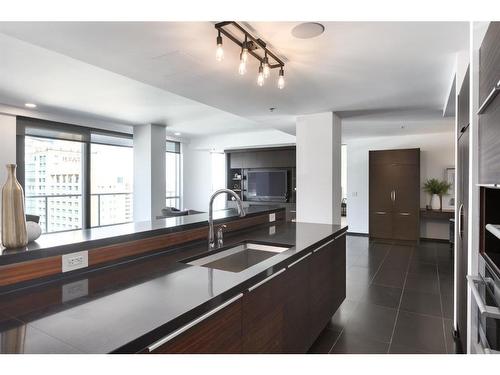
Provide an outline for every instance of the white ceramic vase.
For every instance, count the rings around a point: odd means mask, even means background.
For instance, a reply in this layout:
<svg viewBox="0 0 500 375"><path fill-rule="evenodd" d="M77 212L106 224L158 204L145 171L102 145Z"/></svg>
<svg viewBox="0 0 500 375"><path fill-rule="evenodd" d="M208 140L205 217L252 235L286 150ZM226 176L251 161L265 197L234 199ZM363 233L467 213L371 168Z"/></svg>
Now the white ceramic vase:
<svg viewBox="0 0 500 375"><path fill-rule="evenodd" d="M440 200L439 195L435 194L433 194L431 200L431 208L434 210L439 210L440 208Z"/></svg>

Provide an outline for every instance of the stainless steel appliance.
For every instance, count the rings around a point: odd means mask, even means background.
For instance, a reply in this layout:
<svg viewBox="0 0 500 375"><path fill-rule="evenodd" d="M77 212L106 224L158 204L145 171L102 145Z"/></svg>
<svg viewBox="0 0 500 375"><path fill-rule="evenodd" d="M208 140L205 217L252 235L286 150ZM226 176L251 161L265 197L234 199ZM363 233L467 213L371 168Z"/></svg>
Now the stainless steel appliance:
<svg viewBox="0 0 500 375"><path fill-rule="evenodd" d="M472 346L471 350L473 353L488 354L500 354L500 278L493 269L488 260L480 256L479 261L480 276L467 276L469 286L471 291L472 321L473 327L471 341Z"/></svg>

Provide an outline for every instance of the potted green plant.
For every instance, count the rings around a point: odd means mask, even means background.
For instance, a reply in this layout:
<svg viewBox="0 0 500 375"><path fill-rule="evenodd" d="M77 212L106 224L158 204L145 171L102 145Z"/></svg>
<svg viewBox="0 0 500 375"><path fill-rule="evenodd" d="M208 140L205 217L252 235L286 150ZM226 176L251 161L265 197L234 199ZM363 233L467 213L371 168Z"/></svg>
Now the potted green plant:
<svg viewBox="0 0 500 375"><path fill-rule="evenodd" d="M451 187L451 184L446 181L442 180L441 181L434 178L426 180L423 186L423 190L431 195L430 205L433 209L437 209L437 198L439 198L439 210L442 211L442 197L447 194Z"/></svg>

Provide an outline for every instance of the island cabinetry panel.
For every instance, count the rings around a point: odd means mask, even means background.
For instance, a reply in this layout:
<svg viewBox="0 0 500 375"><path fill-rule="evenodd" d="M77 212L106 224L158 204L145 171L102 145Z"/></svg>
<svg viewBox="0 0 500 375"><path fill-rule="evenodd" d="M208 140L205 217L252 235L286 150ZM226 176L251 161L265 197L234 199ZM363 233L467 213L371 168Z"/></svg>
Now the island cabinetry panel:
<svg viewBox="0 0 500 375"><path fill-rule="evenodd" d="M344 299L346 283L345 274L345 241L343 248L341 242L346 240L344 235L334 241L330 241L314 250L311 259L310 286L310 319L311 323L310 330L310 343L312 344L324 328Z"/></svg>
<svg viewBox="0 0 500 375"><path fill-rule="evenodd" d="M238 300L222 308L208 318L204 319L173 339L159 345L154 343L154 353L306 353L344 300L346 295L346 262L345 233L305 253L282 269L239 294Z"/></svg>
<svg viewBox="0 0 500 375"><path fill-rule="evenodd" d="M154 344L148 352L155 354L187 354L192 353L205 354L242 353L242 299L240 298L227 306L195 324L190 328L170 340L166 337L164 343L157 347Z"/></svg>
<svg viewBox="0 0 500 375"><path fill-rule="evenodd" d="M287 291L285 312L285 320L284 349L285 353L292 353L298 354L307 352L312 343L310 337L311 322L309 305L309 277L311 270L311 253L309 253L290 265L286 273L286 285Z"/></svg>
<svg viewBox="0 0 500 375"><path fill-rule="evenodd" d="M243 353L283 353L284 349L285 315L286 291L286 272L273 275L261 284L245 293L243 300L242 324L243 342Z"/></svg>

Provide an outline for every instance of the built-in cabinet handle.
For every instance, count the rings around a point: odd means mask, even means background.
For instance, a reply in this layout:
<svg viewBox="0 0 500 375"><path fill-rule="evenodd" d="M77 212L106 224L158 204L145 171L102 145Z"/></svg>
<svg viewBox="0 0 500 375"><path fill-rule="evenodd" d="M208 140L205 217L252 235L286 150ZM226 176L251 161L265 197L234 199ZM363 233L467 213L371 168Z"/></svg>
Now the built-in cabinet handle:
<svg viewBox="0 0 500 375"><path fill-rule="evenodd" d="M387 213L384 211L376 211L375 213L379 215L384 215Z"/></svg>
<svg viewBox="0 0 500 375"><path fill-rule="evenodd" d="M165 344L194 326L198 324L204 320L238 300L244 295L241 293L236 296L232 298L220 305L214 309L204 314L198 318L185 325L152 344L147 348L149 352L152 352L161 346Z"/></svg>
<svg viewBox="0 0 500 375"><path fill-rule="evenodd" d="M400 212L399 214L403 216L410 216L410 213L406 212Z"/></svg>
<svg viewBox="0 0 500 375"><path fill-rule="evenodd" d="M486 109L489 105L494 100L496 96L500 91L500 80L499 80L496 85L491 91L482 104L478 110L477 114L480 115L484 113Z"/></svg>
<svg viewBox="0 0 500 375"><path fill-rule="evenodd" d="M334 240L336 240L344 236L346 236L347 232L348 231L344 231L344 232L337 236L336 236Z"/></svg>
<svg viewBox="0 0 500 375"><path fill-rule="evenodd" d="M248 289L249 292L268 282L269 281L282 273L287 269L285 268L284 268L280 270L256 284L252 286L249 288Z"/></svg>
<svg viewBox="0 0 500 375"><path fill-rule="evenodd" d="M393 202L397 201L396 200L396 190L393 190Z"/></svg>
<svg viewBox="0 0 500 375"><path fill-rule="evenodd" d="M500 319L500 308L493 306L486 305L483 300L475 283L485 283L481 278L477 276L467 275L467 279L471 292L474 297L479 310L482 316L488 317L496 319Z"/></svg>
<svg viewBox="0 0 500 375"><path fill-rule="evenodd" d="M459 208L458 217L458 232L459 236L462 240L463 237L462 228L462 218L463 204L461 204Z"/></svg>
<svg viewBox="0 0 500 375"><path fill-rule="evenodd" d="M313 253L315 253L322 249L323 248L329 245L337 239L335 238L333 238L333 239L324 244L317 248L313 250Z"/></svg>
<svg viewBox="0 0 500 375"><path fill-rule="evenodd" d="M288 264L288 268L290 268L307 258L311 255L313 254L311 253L309 253L299 259L295 261L289 265Z"/></svg>

